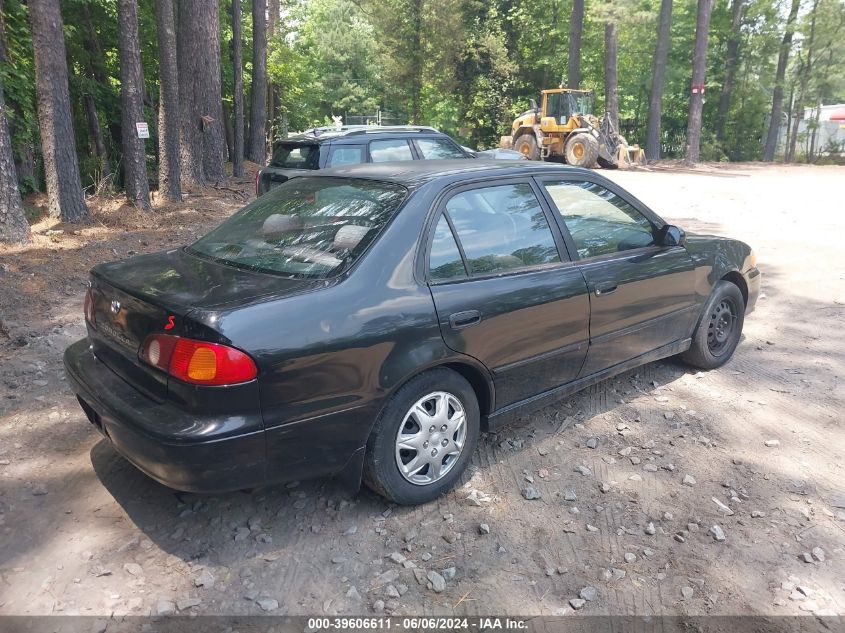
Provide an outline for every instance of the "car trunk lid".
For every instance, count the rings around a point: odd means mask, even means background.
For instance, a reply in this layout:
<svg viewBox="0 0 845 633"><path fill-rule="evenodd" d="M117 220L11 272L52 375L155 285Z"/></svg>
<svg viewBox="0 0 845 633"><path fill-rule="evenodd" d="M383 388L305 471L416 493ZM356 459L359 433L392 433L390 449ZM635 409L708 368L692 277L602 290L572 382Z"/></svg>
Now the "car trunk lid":
<svg viewBox="0 0 845 633"><path fill-rule="evenodd" d="M89 324L89 336L95 355L117 374L141 391L160 402L167 397L167 375L138 360L139 347L150 333L165 333L214 340L217 334L206 325L195 322L189 316L196 308L206 312L236 303L248 304L269 296L279 297L309 290L316 282L238 269L198 257L179 249L166 252L140 256L97 266L91 272L91 294L95 325Z"/></svg>

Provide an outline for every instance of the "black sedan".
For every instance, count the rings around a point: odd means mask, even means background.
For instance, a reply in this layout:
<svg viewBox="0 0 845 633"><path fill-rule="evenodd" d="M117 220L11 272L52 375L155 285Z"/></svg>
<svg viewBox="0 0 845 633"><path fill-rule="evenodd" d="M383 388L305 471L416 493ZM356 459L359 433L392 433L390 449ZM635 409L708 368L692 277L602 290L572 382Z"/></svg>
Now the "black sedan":
<svg viewBox="0 0 845 633"><path fill-rule="evenodd" d="M66 350L65 368L86 415L121 454L152 478L181 491L221 491L336 473L357 488L361 481L392 501L411 505L433 499L456 484L472 455L481 430L492 429L529 411L638 365L676 354L697 368L717 368L730 358L740 340L744 317L755 305L761 281L752 250L745 243L720 237L689 235L667 223L625 191L595 172L528 161L424 161L351 166L294 178L249 205L190 246L95 266L84 306L89 336Z"/></svg>

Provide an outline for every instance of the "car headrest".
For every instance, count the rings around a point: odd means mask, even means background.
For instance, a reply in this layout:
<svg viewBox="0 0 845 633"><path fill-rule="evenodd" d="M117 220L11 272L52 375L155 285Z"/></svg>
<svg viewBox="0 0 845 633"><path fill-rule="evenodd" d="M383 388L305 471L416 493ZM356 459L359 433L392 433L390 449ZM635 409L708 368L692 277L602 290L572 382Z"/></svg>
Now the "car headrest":
<svg viewBox="0 0 845 633"><path fill-rule="evenodd" d="M368 227L357 225L343 225L337 232L334 239L332 250L334 251L353 250L364 238L371 229Z"/></svg>
<svg viewBox="0 0 845 633"><path fill-rule="evenodd" d="M300 231L303 227L303 221L301 217L297 215L272 214L266 218L262 226L262 233L264 236L294 231Z"/></svg>

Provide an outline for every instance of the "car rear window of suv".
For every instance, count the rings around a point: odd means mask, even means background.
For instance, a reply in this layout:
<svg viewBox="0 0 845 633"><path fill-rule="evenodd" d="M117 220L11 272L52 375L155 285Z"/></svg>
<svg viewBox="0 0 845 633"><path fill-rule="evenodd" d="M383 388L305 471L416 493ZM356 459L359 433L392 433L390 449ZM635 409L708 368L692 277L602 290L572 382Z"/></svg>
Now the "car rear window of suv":
<svg viewBox="0 0 845 633"><path fill-rule="evenodd" d="M283 143L276 144L270 164L271 167L295 169L310 169L314 170L319 169L319 160L320 146L316 144L288 143Z"/></svg>
<svg viewBox="0 0 845 633"><path fill-rule="evenodd" d="M408 190L404 187L394 183L346 178L312 178L293 178L253 202L188 247L189 252L235 267L296 277L317 279L337 275L350 268L366 250L402 203Z"/></svg>

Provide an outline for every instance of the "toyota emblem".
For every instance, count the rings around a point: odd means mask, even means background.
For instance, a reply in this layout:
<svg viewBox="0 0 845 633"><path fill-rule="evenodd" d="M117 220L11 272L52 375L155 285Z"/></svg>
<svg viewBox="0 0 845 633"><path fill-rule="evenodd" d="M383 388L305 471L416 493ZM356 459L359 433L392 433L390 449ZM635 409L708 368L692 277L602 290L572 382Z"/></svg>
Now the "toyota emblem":
<svg viewBox="0 0 845 633"><path fill-rule="evenodd" d="M115 300L113 300L110 305L112 314L117 314L120 310L121 309L121 305L119 301Z"/></svg>

